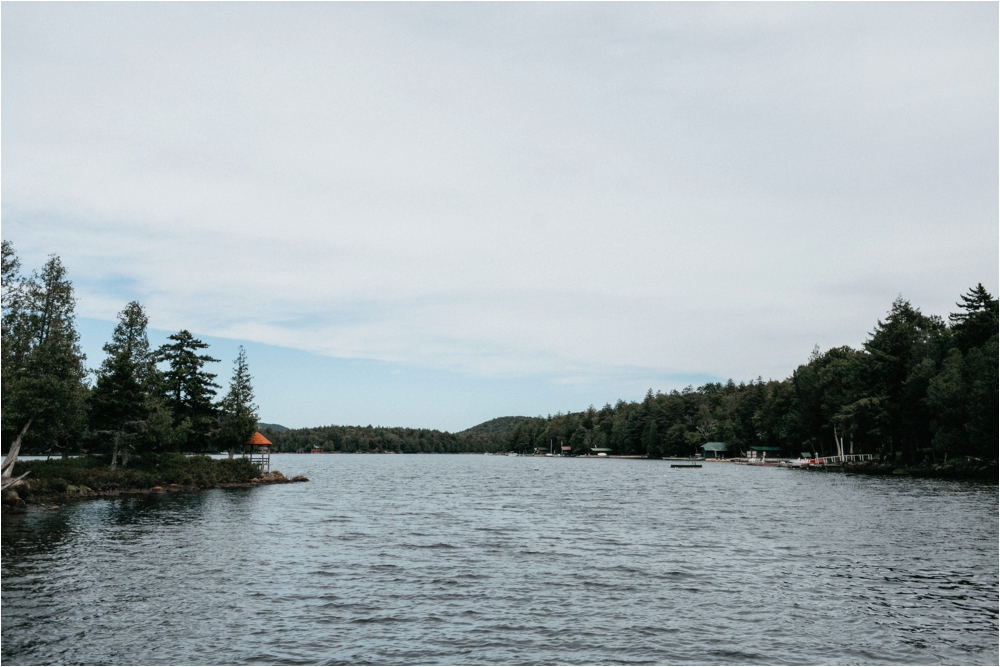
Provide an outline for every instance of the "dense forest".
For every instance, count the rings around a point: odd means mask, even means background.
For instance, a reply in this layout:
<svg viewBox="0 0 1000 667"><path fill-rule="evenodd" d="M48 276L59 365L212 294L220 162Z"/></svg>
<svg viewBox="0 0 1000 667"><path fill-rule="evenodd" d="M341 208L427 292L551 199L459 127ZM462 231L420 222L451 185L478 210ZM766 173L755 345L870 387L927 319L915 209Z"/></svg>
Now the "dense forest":
<svg viewBox="0 0 1000 667"><path fill-rule="evenodd" d="M498 452L506 448L506 432L488 433L477 433L472 429L454 434L437 430L370 426L330 426L277 431L262 427L261 432L274 444L273 451L291 452L319 450L325 452L465 453Z"/></svg>
<svg viewBox="0 0 1000 667"><path fill-rule="evenodd" d="M52 255L41 270L22 276L20 262L10 242L2 242L2 442L6 451L15 441L23 454L108 454L111 467L126 466L131 456L149 453L215 451L240 448L257 427L257 414L245 351L241 347L227 393L218 401L215 375L204 371L205 363L219 361L204 353L207 345L184 330L170 336L167 344L153 350L147 336L148 319L142 306L134 301L123 307L111 340L102 347L108 355L97 369L87 369L75 324L75 299L72 285L58 256Z"/></svg>
<svg viewBox="0 0 1000 667"><path fill-rule="evenodd" d="M895 301L885 319L880 321L859 350L845 346L822 352L818 349L785 380L715 383L668 393L648 392L643 400L547 418L528 419L520 422L508 437L509 449L525 452L554 443L571 445L573 455L585 454L593 447L609 448L618 455L691 456L707 441L727 442L731 450L747 451L751 446L776 447L793 456L805 451L827 454L836 452L835 438L843 439L845 451L891 457L913 465L964 456L996 461L998 448L998 302L979 284L959 299L959 310L947 319L926 315L901 298Z"/></svg>
<svg viewBox="0 0 1000 667"><path fill-rule="evenodd" d="M801 451L832 452L839 440L846 451L874 454L916 464L966 456L995 461L998 443L998 301L980 284L959 298L958 310L947 318L924 314L900 297L859 348L839 347L822 352L818 349L785 380L715 383L664 393L649 391L643 400L547 417L501 417L456 434L424 429L337 426L282 430L261 427L278 451L405 452L523 452L567 445L574 456L602 447L616 454L657 457L694 455L705 441L725 441L732 452L771 446L793 455ZM146 332L148 317L137 301L124 306L100 368L87 370L75 326L73 288L58 257L52 255L41 270L22 276L18 258L8 242L3 242L2 440L5 449L20 438L23 453L103 453L125 466L130 456L147 452L200 452L238 449L258 425L246 354L240 350L227 393L217 401L215 377L203 365L217 360L204 353L207 346L185 330L170 336L167 344L152 350Z"/></svg>
<svg viewBox="0 0 1000 667"><path fill-rule="evenodd" d="M333 426L266 433L282 451L403 452L555 451L567 444L572 455L585 455L595 448L610 449L614 454L658 457L696 455L706 441L724 441L735 455L755 446L778 448L790 456L805 451L827 454L837 451L836 437L847 452L875 454L917 464L965 456L996 460L998 441L998 302L980 284L959 299L959 310L947 319L925 315L900 298L859 349L840 347L821 353L818 349L785 380L715 383L664 393L649 391L643 400L547 417L507 417L495 419L457 434L417 429Z"/></svg>

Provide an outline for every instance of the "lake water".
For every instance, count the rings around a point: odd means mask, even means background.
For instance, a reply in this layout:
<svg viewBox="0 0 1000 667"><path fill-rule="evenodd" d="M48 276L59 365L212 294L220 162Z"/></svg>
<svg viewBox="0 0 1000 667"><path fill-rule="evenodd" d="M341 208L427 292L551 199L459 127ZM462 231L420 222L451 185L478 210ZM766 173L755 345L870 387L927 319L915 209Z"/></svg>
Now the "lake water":
<svg viewBox="0 0 1000 667"><path fill-rule="evenodd" d="M306 484L77 502L55 511L33 508L23 517L4 517L2 547L2 663L246 664L633 664L821 663L998 664L998 486L896 478L872 478L707 462L702 470L672 470L666 461L487 457L467 455L277 455L271 462L286 475L306 474Z"/></svg>

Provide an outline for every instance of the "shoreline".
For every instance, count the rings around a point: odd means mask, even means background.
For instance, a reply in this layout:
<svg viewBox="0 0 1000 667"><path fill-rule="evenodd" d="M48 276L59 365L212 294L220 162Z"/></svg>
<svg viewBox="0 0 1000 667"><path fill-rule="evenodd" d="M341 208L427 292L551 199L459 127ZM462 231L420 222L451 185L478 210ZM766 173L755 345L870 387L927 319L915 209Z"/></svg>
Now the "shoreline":
<svg viewBox="0 0 1000 667"><path fill-rule="evenodd" d="M46 509L59 509L70 501L76 501L127 496L137 496L158 494L199 492L215 489L250 488L277 484L300 483L310 481L304 476L299 474L288 479L277 469L246 481L222 482L201 485L197 484L166 483L149 487L131 487L96 490L84 485L67 485L65 491L57 493L41 493L33 492L27 479L16 487L5 492L2 502L2 514L24 514L30 505L36 505Z"/></svg>
<svg viewBox="0 0 1000 667"><path fill-rule="evenodd" d="M945 464L940 464L928 466L903 466L889 462L866 461L862 463L848 463L841 466L841 470L848 474L853 474L873 476L899 476L934 479L973 480L985 481L994 483L998 483L998 462L981 462L977 464L965 464L961 465Z"/></svg>

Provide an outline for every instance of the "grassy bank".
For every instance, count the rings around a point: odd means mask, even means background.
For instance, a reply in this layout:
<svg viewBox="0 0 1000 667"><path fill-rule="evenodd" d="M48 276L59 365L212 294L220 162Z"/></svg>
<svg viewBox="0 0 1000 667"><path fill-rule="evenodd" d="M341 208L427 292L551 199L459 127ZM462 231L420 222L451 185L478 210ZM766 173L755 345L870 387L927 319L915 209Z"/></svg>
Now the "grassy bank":
<svg viewBox="0 0 1000 667"><path fill-rule="evenodd" d="M30 475L24 480L28 483L16 489L21 499L37 496L110 494L178 485L186 487L211 488L227 484L249 483L260 476L260 470L244 458L216 460L206 456L185 457L179 454L159 454L133 457L127 467L111 470L107 459L103 457L87 457L41 461L18 461L13 472L14 477L30 471Z"/></svg>

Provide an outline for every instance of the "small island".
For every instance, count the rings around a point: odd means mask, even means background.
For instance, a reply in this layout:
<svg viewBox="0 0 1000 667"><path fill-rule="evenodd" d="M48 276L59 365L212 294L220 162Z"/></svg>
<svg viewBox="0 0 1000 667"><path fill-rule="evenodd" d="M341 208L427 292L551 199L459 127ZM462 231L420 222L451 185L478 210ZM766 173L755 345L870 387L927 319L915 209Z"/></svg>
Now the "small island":
<svg viewBox="0 0 1000 667"><path fill-rule="evenodd" d="M203 455L187 456L177 453L145 454L131 459L129 467L111 469L105 456L86 456L62 459L18 461L14 467L14 476L28 475L3 493L4 511L23 509L27 503L46 505L76 499L200 490L216 488L233 488L309 481L303 476L286 477L278 470L264 472L248 458L216 459Z"/></svg>
<svg viewBox="0 0 1000 667"><path fill-rule="evenodd" d="M41 503L64 499L308 481L300 476L290 478L270 469L270 441L257 431L259 421L245 349L240 346L227 392L218 397L216 375L205 370L205 364L220 361L205 353L207 345L184 330L170 336L167 343L154 350L148 341L146 309L134 300L122 309L110 341L102 347L107 355L96 369L87 369L76 329L74 291L59 257L52 255L41 270L22 276L18 257L10 243L3 241L3 382L2 439L6 453L0 474L4 510L23 508L28 500ZM226 451L229 459L214 459L206 453ZM45 456L45 460L18 460L18 455Z"/></svg>

